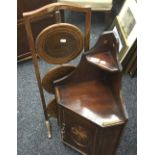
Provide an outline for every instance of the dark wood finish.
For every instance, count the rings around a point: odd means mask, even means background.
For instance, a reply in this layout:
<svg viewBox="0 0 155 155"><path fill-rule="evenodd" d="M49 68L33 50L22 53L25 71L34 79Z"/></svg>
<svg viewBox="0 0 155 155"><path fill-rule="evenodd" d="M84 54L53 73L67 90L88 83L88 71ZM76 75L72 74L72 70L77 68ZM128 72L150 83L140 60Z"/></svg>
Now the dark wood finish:
<svg viewBox="0 0 155 155"><path fill-rule="evenodd" d="M34 42L33 35L30 23L29 21L25 21L25 26L27 33L27 35L29 43L30 49L32 54L33 62L35 70L36 78L37 78L38 86L40 94L41 100L41 104L43 109L45 120L46 125L48 130L48 136L50 139L52 135L51 134L49 119L47 112L46 105L45 97L44 95L43 88L42 86L40 73L39 66L37 58L37 55L35 51L35 46Z"/></svg>
<svg viewBox="0 0 155 155"><path fill-rule="evenodd" d="M63 119L61 122L62 123L61 130L61 137L63 141L66 144L71 144L69 145L75 148L82 153L85 153L91 155L92 151L92 146L93 146L96 129L96 127L90 122L84 119L78 115L76 115L73 111L66 109L68 108L62 107Z"/></svg>
<svg viewBox="0 0 155 155"><path fill-rule="evenodd" d="M56 24L49 26L42 31L41 32L38 36L36 40L36 49L40 57L46 61L47 63L56 64L63 64L68 62L72 60L76 57L82 52L83 48L83 37L82 33L79 28L71 24L65 23L59 23L57 24Z"/></svg>
<svg viewBox="0 0 155 155"><path fill-rule="evenodd" d="M18 51L18 55L20 58L22 54L23 56L24 50L28 52L29 50L27 39L26 34L25 28L23 24L23 21L20 21L17 26L17 32L18 30L17 37L17 42L18 40L17 47ZM29 53L25 53L24 55L28 55L26 54L30 55L30 51Z"/></svg>
<svg viewBox="0 0 155 155"><path fill-rule="evenodd" d="M120 136L123 128L127 120L127 115L124 103L123 102L121 94L121 73L122 69L121 65L118 60L118 42L114 36L113 32L104 32L99 38L97 42L93 48L83 54L80 63L74 72L73 72L65 78L58 81L54 81L55 88L55 92L58 105L58 112L59 122L61 129L61 135L63 142L83 154L92 155L112 155L115 153Z"/></svg>
<svg viewBox="0 0 155 155"><path fill-rule="evenodd" d="M17 37L17 51L18 49L17 55L18 60L20 60L29 56L31 56L31 53L29 49L27 37L25 28L24 23L24 22L22 19L19 24L17 26L17 32L18 30ZM54 21L52 21L52 17L47 17L49 18L43 19L42 18L41 22L38 22L32 23L32 29L34 36L35 40L36 38L40 32L41 31L46 27L54 23Z"/></svg>
<svg viewBox="0 0 155 155"><path fill-rule="evenodd" d="M42 80L42 85L45 90L50 93L53 93L54 95L54 88L53 81L63 78L65 76L66 76L75 70L76 67L72 65L68 64L63 64L65 65L56 66L56 67L49 70L45 75Z"/></svg>
<svg viewBox="0 0 155 155"><path fill-rule="evenodd" d="M86 27L84 35L84 50L90 49L89 48L90 31L91 19L91 10L89 7L85 7L78 5L69 4L57 3L52 3L54 4L50 4L36 10L28 12L23 13L25 27L26 29L29 46L32 56L33 63L37 80L41 99L41 106L42 104L45 120L45 121L48 131L48 137L51 138L51 132L50 128L49 117L47 112L47 108L45 100L44 92L43 91L43 87L41 79L38 61L37 56L37 51L35 45L35 35L33 32L33 30L32 23L40 20L46 17L56 13L58 11L67 9L69 10L81 12L85 13L86 19L85 27L86 25Z"/></svg>
<svg viewBox="0 0 155 155"><path fill-rule="evenodd" d="M23 19L22 13L26 11L31 11L35 9L39 8L47 4L52 3L57 1L55 0L33 0L33 2L30 0L17 0L17 21L18 19L17 26L17 55L18 61L25 60L29 58L31 58L31 53L29 49L28 42L26 34L26 32ZM55 18L52 17L45 19L40 23L42 24L34 23L33 26L34 38L36 38L36 37L41 30L47 26L52 24L55 23Z"/></svg>
<svg viewBox="0 0 155 155"><path fill-rule="evenodd" d="M56 99L54 99L50 101L47 106L47 112L49 117L53 117L58 118L57 105Z"/></svg>
<svg viewBox="0 0 155 155"><path fill-rule="evenodd" d="M23 18L22 13L27 11L31 11L35 9L39 8L50 3L53 3L57 1L55 0L33 0L33 2L30 0L17 0L17 18L19 19Z"/></svg>
<svg viewBox="0 0 155 155"><path fill-rule="evenodd" d="M84 41L84 47L85 51L89 49L90 34L91 22L91 8L87 7L89 6L84 6L72 4L58 3L52 3L54 4L50 4L36 10L28 12L23 13L23 15L25 19L31 21L35 20L39 17L44 16L47 14L60 10L60 11L63 10L69 10L79 12L81 12L85 14L85 24Z"/></svg>

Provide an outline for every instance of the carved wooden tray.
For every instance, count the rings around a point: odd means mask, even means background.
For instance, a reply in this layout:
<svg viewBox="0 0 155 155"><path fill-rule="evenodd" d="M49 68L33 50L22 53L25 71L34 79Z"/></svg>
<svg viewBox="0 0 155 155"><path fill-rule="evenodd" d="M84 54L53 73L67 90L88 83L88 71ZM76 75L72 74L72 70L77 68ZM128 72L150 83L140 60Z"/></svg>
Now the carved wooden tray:
<svg viewBox="0 0 155 155"><path fill-rule="evenodd" d="M53 81L57 80L66 76L72 72L76 67L70 64L63 64L65 65L57 66L54 68L53 68L47 72L42 80L42 85L45 90L50 93L54 93L54 88L52 82L53 84Z"/></svg>
<svg viewBox="0 0 155 155"><path fill-rule="evenodd" d="M83 37L82 33L79 28L71 24L65 23L58 23L60 24L55 24L48 27L43 30L38 36L36 40L36 48L40 57L44 59L47 63L56 64L62 64L67 62L73 59L77 56L79 55L83 48Z"/></svg>

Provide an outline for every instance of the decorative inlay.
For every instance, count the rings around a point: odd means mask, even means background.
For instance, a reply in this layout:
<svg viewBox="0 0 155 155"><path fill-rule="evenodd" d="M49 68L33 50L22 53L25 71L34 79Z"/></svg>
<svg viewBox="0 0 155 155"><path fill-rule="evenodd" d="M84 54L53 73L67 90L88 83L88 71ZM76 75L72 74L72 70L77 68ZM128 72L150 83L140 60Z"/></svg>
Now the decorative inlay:
<svg viewBox="0 0 155 155"><path fill-rule="evenodd" d="M57 24L51 25L41 31L36 40L36 48L39 55L42 58L48 63L55 64L62 64L70 61L76 57L82 52L83 46L83 35L79 28L71 24L65 23L61 23Z"/></svg>
<svg viewBox="0 0 155 155"><path fill-rule="evenodd" d="M86 129L83 127L79 125L75 125L71 127L71 136L73 140L77 145L81 146L86 147L90 141L90 137Z"/></svg>

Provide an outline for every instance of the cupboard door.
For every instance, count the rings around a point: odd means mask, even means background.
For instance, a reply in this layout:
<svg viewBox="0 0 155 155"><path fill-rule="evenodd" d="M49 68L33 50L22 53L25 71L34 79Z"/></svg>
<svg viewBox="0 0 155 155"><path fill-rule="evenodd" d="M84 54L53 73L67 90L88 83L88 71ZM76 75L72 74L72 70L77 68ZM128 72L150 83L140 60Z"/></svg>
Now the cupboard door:
<svg viewBox="0 0 155 155"><path fill-rule="evenodd" d="M90 122L82 117L67 109L64 109L63 114L64 121L63 121L61 130L62 138L64 142L70 145L77 150L82 153L91 155L93 152L93 145L95 134L95 126Z"/></svg>

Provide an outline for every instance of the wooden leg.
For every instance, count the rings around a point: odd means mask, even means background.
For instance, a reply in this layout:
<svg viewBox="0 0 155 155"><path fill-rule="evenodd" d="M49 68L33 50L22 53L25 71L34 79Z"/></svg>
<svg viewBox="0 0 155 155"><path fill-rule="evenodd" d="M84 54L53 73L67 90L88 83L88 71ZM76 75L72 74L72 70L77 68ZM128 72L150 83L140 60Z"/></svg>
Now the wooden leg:
<svg viewBox="0 0 155 155"><path fill-rule="evenodd" d="M48 138L51 139L52 138L51 127L50 122L51 121L47 120L45 122L47 129L48 134Z"/></svg>
<svg viewBox="0 0 155 155"><path fill-rule="evenodd" d="M29 20L25 20L25 26L28 36L27 34L28 38L29 44L32 54L32 59L35 71L35 73L36 77L39 90L41 100L41 104L43 111L45 119L45 121L47 128L48 132L48 136L50 139L52 134L51 133L49 119L47 111L45 98L43 89L41 79L39 68L39 65L37 55L35 49L35 45L32 33L32 31L31 27L30 22Z"/></svg>
<svg viewBox="0 0 155 155"><path fill-rule="evenodd" d="M37 56L33 54L32 57L33 55L33 59L32 59L33 61L35 72L37 80L39 90L41 101L41 105L43 109L45 119L45 123L47 128L48 134L48 138L51 138L52 136L50 124L48 115L47 111L45 98L43 88L41 82L41 80L39 68Z"/></svg>

